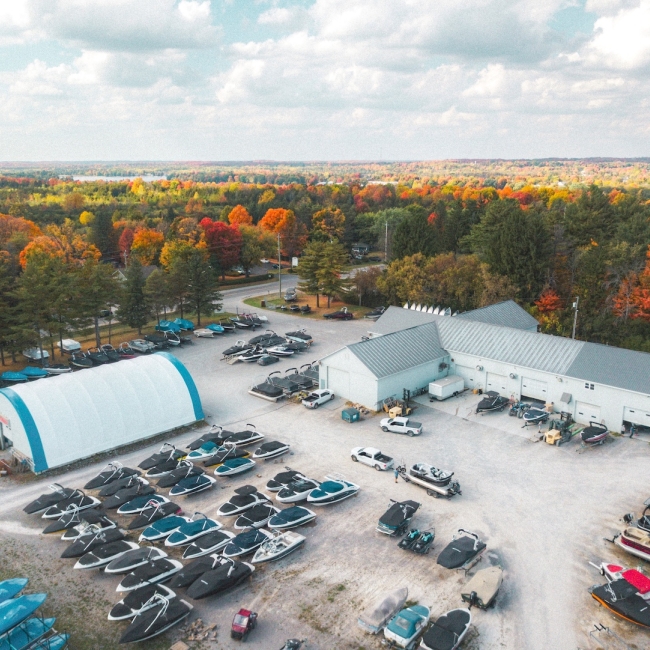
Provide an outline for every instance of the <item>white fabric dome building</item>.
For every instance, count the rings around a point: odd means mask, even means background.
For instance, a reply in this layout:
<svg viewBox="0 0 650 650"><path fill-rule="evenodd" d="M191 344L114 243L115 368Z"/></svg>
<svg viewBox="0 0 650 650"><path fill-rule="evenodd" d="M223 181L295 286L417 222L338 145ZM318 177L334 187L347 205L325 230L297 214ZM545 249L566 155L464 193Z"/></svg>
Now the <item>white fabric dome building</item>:
<svg viewBox="0 0 650 650"><path fill-rule="evenodd" d="M0 390L0 420L5 438L11 440L16 451L28 460L37 473L191 424L204 418L200 398L193 379L183 364L173 355L162 352L81 371L50 377Z"/></svg>

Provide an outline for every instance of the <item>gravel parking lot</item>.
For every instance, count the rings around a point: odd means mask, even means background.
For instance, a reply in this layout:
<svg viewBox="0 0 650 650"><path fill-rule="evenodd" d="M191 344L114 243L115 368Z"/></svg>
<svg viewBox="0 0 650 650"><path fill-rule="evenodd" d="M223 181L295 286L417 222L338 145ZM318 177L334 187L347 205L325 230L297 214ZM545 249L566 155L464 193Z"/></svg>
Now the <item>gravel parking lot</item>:
<svg viewBox="0 0 650 650"><path fill-rule="evenodd" d="M269 438L290 442L292 454L258 466L256 473L219 481L216 489L179 500L188 514L199 511L211 516L232 495L232 488L251 483L262 489L271 476L289 466L317 479L334 470L362 486L357 497L317 510L317 522L300 530L308 539L303 549L283 560L257 570L250 581L222 597L195 602L195 617L219 626L218 640L191 646L205 648L239 648L227 635L233 614L241 605L259 611L259 624L246 643L267 650L279 648L287 637L306 638L308 650L380 648L378 640L363 634L356 626L357 615L385 592L406 584L410 599L432 607L433 618L461 604L460 589L468 578L437 566L434 559L459 527L475 531L487 544L487 552L474 571L496 563L505 569L505 580L495 607L485 612L473 608L473 632L462 647L471 650L524 649L573 650L599 647L587 636L595 623L602 623L624 637L631 648L648 648L648 634L599 608L586 589L601 578L588 563L616 559L633 567L639 563L602 539L619 529L621 514L639 509L650 493L650 449L646 442L612 437L604 446L579 453L576 441L559 448L534 441L538 429L521 430L522 421L501 413L476 416L472 410L479 397L468 394L439 404L420 398L416 418L424 424L424 435L415 439L382 432L374 415L350 426L339 418L343 403L339 398L314 412L294 403L269 403L246 393L255 378L317 359L349 342L358 341L367 329L367 323L315 321L278 313L270 314L270 327L280 334L305 325L316 340L311 350L266 368L241 363L230 366L219 360L222 353L238 336L201 340L176 352L196 380L208 422L234 428L251 422ZM71 647L113 647L123 626L105 621L109 603L119 600L114 590L118 580L97 573L73 575L71 564L58 558L65 543L40 535L42 520L22 514L22 507L46 488L48 478L20 483L7 480L0 484L0 532L6 552L4 571L18 570L57 578L50 588L52 606L72 617L80 615L66 610L72 599L83 600L83 626L76 627ZM377 447L400 462L427 462L455 472L464 493L450 500L429 498L422 489L350 461L350 448L363 445ZM436 539L431 555L419 557L397 549L397 540L375 533L375 524L392 499L417 499L422 505L413 523L421 529L435 527ZM64 485L80 486L99 471L101 463L68 472L56 479ZM151 446L118 458L131 467L157 449ZM179 447L200 435L193 431L173 440ZM85 626L94 628L94 646L89 644ZM172 640L183 637L178 630L169 635ZM154 647L169 647L169 640Z"/></svg>

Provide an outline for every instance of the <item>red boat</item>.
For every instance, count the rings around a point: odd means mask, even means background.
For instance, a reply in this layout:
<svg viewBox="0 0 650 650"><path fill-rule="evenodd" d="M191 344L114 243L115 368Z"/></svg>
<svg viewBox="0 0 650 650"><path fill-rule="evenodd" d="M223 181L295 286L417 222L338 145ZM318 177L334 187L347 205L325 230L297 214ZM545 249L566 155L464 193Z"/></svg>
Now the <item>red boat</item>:
<svg viewBox="0 0 650 650"><path fill-rule="evenodd" d="M584 429L581 434L582 441L586 445L602 444L607 436L610 434L606 426L594 421L590 421L589 426Z"/></svg>
<svg viewBox="0 0 650 650"><path fill-rule="evenodd" d="M256 626L258 614L249 610L242 608L235 615L231 627L231 638L244 641L248 635Z"/></svg>

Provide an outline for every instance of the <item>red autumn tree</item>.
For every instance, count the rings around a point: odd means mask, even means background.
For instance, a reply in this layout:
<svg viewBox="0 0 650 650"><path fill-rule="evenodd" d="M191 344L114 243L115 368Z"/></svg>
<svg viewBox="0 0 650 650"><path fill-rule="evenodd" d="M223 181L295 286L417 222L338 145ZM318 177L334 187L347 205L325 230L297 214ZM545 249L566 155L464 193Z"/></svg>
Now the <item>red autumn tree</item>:
<svg viewBox="0 0 650 650"><path fill-rule="evenodd" d="M228 215L229 224L238 226L247 225L252 225L253 221L252 217L244 206L238 205L232 209Z"/></svg>
<svg viewBox="0 0 650 650"><path fill-rule="evenodd" d="M546 288L542 293L539 298L535 303L541 313L548 313L556 311L563 308L563 303L556 291L550 288Z"/></svg>
<svg viewBox="0 0 650 650"><path fill-rule="evenodd" d="M206 244L209 252L217 262L222 278L225 278L225 272L239 262L242 245L242 236L239 228L235 225L229 225L219 221L213 221L206 217L200 222L200 226L204 231Z"/></svg>
<svg viewBox="0 0 650 650"><path fill-rule="evenodd" d="M134 238L134 230L128 227L125 227L120 236L118 244L120 250L122 254L126 253L126 255L130 253Z"/></svg>

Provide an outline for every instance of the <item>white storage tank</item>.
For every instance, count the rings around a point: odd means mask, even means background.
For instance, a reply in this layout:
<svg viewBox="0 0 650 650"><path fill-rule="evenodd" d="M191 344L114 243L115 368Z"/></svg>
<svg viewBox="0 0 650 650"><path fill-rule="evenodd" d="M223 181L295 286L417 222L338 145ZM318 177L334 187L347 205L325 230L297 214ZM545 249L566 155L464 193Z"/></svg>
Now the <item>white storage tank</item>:
<svg viewBox="0 0 650 650"><path fill-rule="evenodd" d="M439 400L443 400L458 394L464 390L464 381L462 377L455 375L451 375L437 380L433 382L429 383L429 393L431 397Z"/></svg>

